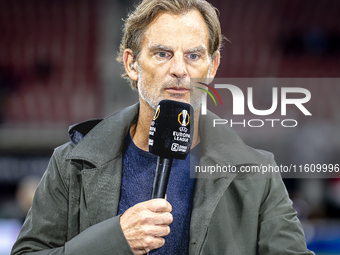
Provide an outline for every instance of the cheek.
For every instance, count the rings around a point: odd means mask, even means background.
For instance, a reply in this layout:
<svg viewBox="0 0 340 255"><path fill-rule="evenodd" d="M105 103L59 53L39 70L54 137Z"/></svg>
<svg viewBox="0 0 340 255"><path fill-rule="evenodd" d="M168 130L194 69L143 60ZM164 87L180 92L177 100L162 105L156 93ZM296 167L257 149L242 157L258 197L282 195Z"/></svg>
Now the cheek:
<svg viewBox="0 0 340 255"><path fill-rule="evenodd" d="M157 87L158 82L157 81L157 77L151 73L147 73L146 71L143 71L139 77L141 85L140 85L142 90L146 92L154 92L156 91L158 86Z"/></svg>
<svg viewBox="0 0 340 255"><path fill-rule="evenodd" d="M209 59L206 58L194 64L188 66L188 68L197 75L198 74L202 77L208 74L209 68L210 70L211 63Z"/></svg>
<svg viewBox="0 0 340 255"><path fill-rule="evenodd" d="M155 81L157 78L160 72L159 71L160 68L158 66L154 65L154 66L149 64L145 64L141 66L141 76L143 80L149 82L149 83Z"/></svg>
<svg viewBox="0 0 340 255"><path fill-rule="evenodd" d="M197 66L193 68L191 68L190 75L191 73L190 77L193 78L201 78L205 77L204 78L208 76L209 72L209 66L204 65L200 65L198 66Z"/></svg>
<svg viewBox="0 0 340 255"><path fill-rule="evenodd" d="M145 76L144 74L143 77L143 82L145 87L149 87L147 88L150 89L150 90L154 88L153 83L154 85L155 80L154 82L155 76L154 78L152 74L150 75L149 73L147 74L146 75L144 71Z"/></svg>

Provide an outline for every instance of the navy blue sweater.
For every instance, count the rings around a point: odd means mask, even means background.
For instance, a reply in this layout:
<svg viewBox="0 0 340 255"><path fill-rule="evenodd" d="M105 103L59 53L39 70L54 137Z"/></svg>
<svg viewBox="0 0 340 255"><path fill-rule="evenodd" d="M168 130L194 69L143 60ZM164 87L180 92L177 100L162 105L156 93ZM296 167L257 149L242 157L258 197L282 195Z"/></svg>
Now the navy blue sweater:
<svg viewBox="0 0 340 255"><path fill-rule="evenodd" d="M165 237L165 245L159 249L151 251L150 254L188 254L189 229L193 190L195 179L190 178L190 156L185 160L180 160L174 159L172 165L167 191L167 200L172 206L173 223L170 226L171 231L169 235ZM157 160L157 156L138 148L132 141L130 134L125 137L125 146L124 153L121 192L118 214L122 214L129 208L138 203L149 200L151 196ZM192 169L197 163L197 157L195 157L195 164L191 164ZM196 155L196 151L192 150L190 155Z"/></svg>

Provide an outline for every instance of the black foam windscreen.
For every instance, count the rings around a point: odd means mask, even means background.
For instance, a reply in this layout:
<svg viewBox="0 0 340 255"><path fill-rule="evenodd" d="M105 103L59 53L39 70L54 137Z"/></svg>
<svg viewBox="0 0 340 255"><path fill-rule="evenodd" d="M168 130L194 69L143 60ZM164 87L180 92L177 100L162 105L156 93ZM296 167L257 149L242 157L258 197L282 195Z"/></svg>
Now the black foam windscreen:
<svg viewBox="0 0 340 255"><path fill-rule="evenodd" d="M164 158L169 158L186 159L191 147L194 125L194 118L193 109L190 104L169 100L162 100L159 104L157 109L149 131L149 151L152 153Z"/></svg>

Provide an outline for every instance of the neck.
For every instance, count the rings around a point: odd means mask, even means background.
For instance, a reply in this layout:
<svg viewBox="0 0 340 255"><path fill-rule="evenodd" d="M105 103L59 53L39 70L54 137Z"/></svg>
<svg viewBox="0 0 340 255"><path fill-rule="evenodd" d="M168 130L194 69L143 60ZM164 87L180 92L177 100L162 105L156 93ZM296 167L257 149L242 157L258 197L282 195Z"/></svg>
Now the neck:
<svg viewBox="0 0 340 255"><path fill-rule="evenodd" d="M130 129L130 133L133 141L136 146L141 149L145 151L149 151L148 143L149 135L149 131L155 112L155 110L148 105L144 100L140 100L140 104L139 115L137 123L133 124ZM199 117L200 113L200 107L194 111L194 132L191 149L193 148L200 142L200 138L198 130Z"/></svg>

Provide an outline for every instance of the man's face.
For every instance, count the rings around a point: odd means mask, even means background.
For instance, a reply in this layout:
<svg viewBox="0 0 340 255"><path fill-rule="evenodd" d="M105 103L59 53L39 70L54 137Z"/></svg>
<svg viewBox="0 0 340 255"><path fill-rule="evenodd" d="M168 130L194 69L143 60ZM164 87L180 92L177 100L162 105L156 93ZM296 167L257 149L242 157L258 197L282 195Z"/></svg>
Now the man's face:
<svg viewBox="0 0 340 255"><path fill-rule="evenodd" d="M201 98L201 90L197 89L195 84L190 84L190 78L207 78L209 74L213 62L208 53L209 45L209 34L207 26L199 11L194 10L182 15L175 15L164 12L158 14L145 32L140 55L138 59L138 88L141 99L155 109L160 101L164 99L174 100L192 104L195 110L199 107Z"/></svg>

